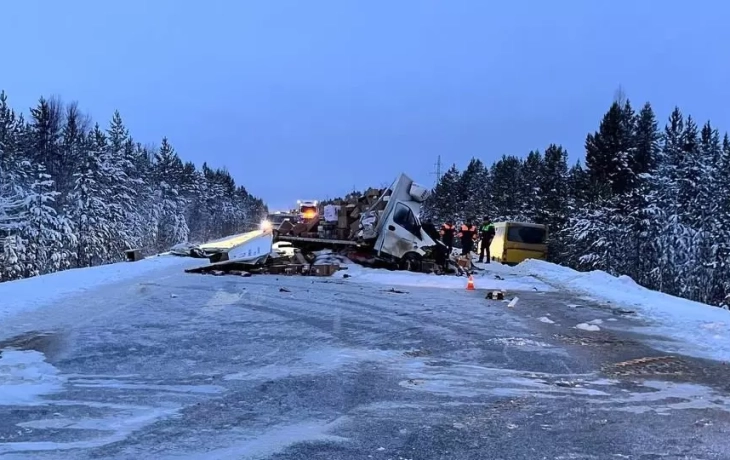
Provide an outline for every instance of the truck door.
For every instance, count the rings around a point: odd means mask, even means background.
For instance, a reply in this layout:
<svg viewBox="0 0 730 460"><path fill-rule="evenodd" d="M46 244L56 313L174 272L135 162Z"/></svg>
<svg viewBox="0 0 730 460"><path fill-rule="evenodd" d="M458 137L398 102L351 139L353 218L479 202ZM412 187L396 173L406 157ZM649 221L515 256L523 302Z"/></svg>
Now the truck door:
<svg viewBox="0 0 730 460"><path fill-rule="evenodd" d="M395 206L394 210L390 215L386 216L386 221L383 227L380 247L378 248L379 252L383 252L397 258L401 258L408 252L423 252L418 248L422 245L421 236L421 227L419 222L411 208L402 202L398 202Z"/></svg>

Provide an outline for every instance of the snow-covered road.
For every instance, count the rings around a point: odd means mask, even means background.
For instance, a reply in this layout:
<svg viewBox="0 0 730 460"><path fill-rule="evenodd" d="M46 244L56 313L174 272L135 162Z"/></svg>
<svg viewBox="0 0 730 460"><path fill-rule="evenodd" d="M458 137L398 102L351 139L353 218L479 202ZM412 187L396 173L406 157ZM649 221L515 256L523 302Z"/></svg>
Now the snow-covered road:
<svg viewBox="0 0 730 460"><path fill-rule="evenodd" d="M646 344L669 344L661 337L646 338L639 334L641 324L626 307L583 299L527 274L497 266L476 279L478 291L463 290L464 279L352 269L331 278L257 276L246 278L183 274L182 269L200 260L160 258L153 269L147 261L110 270L118 279L95 282L83 291L71 289L69 274L64 297L27 303L4 316L0 335L0 458L247 459L378 459L730 458L726 434L730 426L730 396L726 387L730 372L722 363L683 357L615 364L636 358L664 356ZM507 288L508 299L519 298L514 307L484 298L486 288Z"/></svg>

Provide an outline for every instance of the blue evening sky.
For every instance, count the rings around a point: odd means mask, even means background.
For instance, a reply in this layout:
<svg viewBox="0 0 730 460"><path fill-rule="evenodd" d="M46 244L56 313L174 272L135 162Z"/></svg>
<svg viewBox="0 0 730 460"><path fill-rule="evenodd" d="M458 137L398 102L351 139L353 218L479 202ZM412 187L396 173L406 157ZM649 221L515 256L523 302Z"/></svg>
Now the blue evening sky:
<svg viewBox="0 0 730 460"><path fill-rule="evenodd" d="M582 157L584 136L595 128L620 84L636 106L650 99L663 123L674 104L703 122L710 118L721 130L730 129L729 3L720 1L555 0L551 1L425 0L261 0L127 0L120 2L92 0L21 0L2 4L3 51L0 55L0 87L7 91L13 106L25 111L42 95L58 94L66 101L75 101L105 127L115 108L119 109L134 138L147 144L167 136L183 159L228 168L237 180L276 209L293 206L296 200L341 195L352 189L388 183L402 170L425 184L433 184L436 158L463 167L473 155L489 163L503 154L525 155L530 149L543 149L551 142L564 144L574 161Z"/></svg>

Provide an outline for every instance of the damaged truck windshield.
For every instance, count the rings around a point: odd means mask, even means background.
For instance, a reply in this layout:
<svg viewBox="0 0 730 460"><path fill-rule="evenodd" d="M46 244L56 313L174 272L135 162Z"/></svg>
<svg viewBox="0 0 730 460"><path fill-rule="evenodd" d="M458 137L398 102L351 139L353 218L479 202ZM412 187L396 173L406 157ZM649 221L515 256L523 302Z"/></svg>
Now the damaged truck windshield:
<svg viewBox="0 0 730 460"><path fill-rule="evenodd" d="M421 240L421 227L413 212L409 207L402 203L398 203L396 207L393 220L397 224L405 229L417 238Z"/></svg>

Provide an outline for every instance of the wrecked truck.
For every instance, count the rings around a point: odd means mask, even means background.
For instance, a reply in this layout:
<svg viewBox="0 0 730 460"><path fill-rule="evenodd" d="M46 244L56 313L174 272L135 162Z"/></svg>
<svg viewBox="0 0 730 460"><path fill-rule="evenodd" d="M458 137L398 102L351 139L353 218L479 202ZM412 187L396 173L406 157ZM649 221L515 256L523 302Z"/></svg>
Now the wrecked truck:
<svg viewBox="0 0 730 460"><path fill-rule="evenodd" d="M315 250L328 247L343 250L362 263L396 265L403 269L421 271L423 260L429 256L430 249L440 243L425 230L419 218L421 207L430 194L430 189L414 182L407 174L400 174L390 187L380 190L371 188L361 197L350 201L324 205L319 214L321 218L316 221L293 224L286 222L272 228L274 235L274 241L290 241L294 246Z"/></svg>
<svg viewBox="0 0 730 460"><path fill-rule="evenodd" d="M390 194L382 194L381 199L386 203L384 211L367 211L360 219L360 229L356 235L356 239L365 242L372 241L375 254L381 257L389 257L399 261L404 268L409 269L413 263L420 262L426 254L428 249L437 244L424 230L419 218L422 203L429 197L431 191L416 183L405 174L401 174L389 190Z"/></svg>

